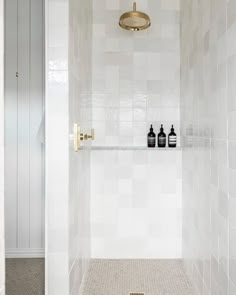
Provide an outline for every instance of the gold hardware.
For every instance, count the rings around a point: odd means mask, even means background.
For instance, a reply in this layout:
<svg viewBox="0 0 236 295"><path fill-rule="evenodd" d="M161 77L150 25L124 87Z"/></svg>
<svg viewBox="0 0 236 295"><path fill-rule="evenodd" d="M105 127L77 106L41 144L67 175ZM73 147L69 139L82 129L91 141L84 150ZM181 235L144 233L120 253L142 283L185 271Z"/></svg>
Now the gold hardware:
<svg viewBox="0 0 236 295"><path fill-rule="evenodd" d="M120 18L119 25L124 29L134 31L144 30L151 26L151 22L150 18L147 14L136 10L136 2L134 2L133 5L133 11L125 12L127 13L122 14Z"/></svg>
<svg viewBox="0 0 236 295"><path fill-rule="evenodd" d="M78 152L78 151L80 147L80 139L79 141L80 135L80 126L79 128L78 124L74 124L73 132L74 134L74 151L77 152Z"/></svg>
<svg viewBox="0 0 236 295"><path fill-rule="evenodd" d="M86 134L85 133L83 137L85 137L82 139L87 140L89 139L94 140L94 129L91 129L91 135Z"/></svg>
<svg viewBox="0 0 236 295"><path fill-rule="evenodd" d="M78 152L81 146L81 141L84 141L89 139L94 140L95 136L94 133L94 129L91 129L91 135L87 134L81 133L81 128L77 125L79 124L74 124L74 151L77 152Z"/></svg>

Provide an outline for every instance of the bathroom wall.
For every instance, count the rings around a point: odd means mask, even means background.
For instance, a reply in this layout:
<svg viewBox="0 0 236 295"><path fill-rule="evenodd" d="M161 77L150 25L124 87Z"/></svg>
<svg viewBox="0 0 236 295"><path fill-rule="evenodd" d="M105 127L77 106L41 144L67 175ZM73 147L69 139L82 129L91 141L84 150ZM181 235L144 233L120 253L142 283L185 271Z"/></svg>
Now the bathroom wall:
<svg viewBox="0 0 236 295"><path fill-rule="evenodd" d="M68 140L69 130L69 109L68 105L69 101L68 68L68 38L69 22L68 18L69 10L69 5L68 0L47 0L45 3L45 37L46 41L45 45L46 53L46 80L45 111L45 121L46 143L45 147L46 191L45 201L46 205L46 218L45 255L46 259L45 272L46 284L45 295L69 295L69 224L68 220L69 208L69 144Z"/></svg>
<svg viewBox="0 0 236 295"><path fill-rule="evenodd" d="M5 256L4 225L4 1L2 0L0 3L0 295L5 295Z"/></svg>
<svg viewBox="0 0 236 295"><path fill-rule="evenodd" d="M92 199L91 204L92 246L92 257L101 258L171 258L181 257L182 224L181 191L181 150L176 151L126 150L100 150L98 151L92 151L91 190Z"/></svg>
<svg viewBox="0 0 236 295"><path fill-rule="evenodd" d="M14 0L12 1L6 1L5 10L6 17L5 28L5 63L6 67L5 76L5 189L6 196L5 209L6 243L6 255L9 257L39 257L44 256L44 225L45 227L44 209L45 205L44 200L44 65L44 0Z"/></svg>
<svg viewBox="0 0 236 295"><path fill-rule="evenodd" d="M46 5L46 114L46 295L77 295L90 255L90 216L89 212L90 192L90 153L89 148L76 153L73 148L73 123L78 123L84 132L90 132L91 120L91 60L92 16L91 1L57 0L47 0Z"/></svg>
<svg viewBox="0 0 236 295"><path fill-rule="evenodd" d="M154 126L154 132L159 133L160 123L164 124L166 133L169 133L171 124L175 125L177 134L179 135L179 5L178 0L147 0L137 1L137 9L147 12L151 16L152 25L148 30L136 32L126 31L120 28L118 24L120 15L124 12L132 9L133 2L120 0L94 0L93 5L93 64L92 123L95 130L95 140L93 144L93 149L99 148L99 151L92 150L91 175L91 209L92 257L120 258L181 257L181 151L149 151L145 150L148 132L151 122ZM178 135L178 146L181 139ZM108 150L108 145L112 150Z"/></svg>
<svg viewBox="0 0 236 295"><path fill-rule="evenodd" d="M81 128L81 132L91 133L91 115L92 111L91 107L92 63L92 0L71 0L69 11L69 24L70 26L69 35L69 125L70 131L73 131L73 123L78 123ZM70 227L69 242L69 247L70 295L78 295L80 285L89 262L90 254L90 153L89 146L87 150L82 150L76 153L73 149L70 149L69 158L69 223ZM88 146L92 143L88 141L83 144Z"/></svg>
<svg viewBox="0 0 236 295"><path fill-rule="evenodd" d="M183 253L188 273L193 281L198 294L214 294L231 295L236 294L236 222L235 216L236 208L236 118L236 6L235 0L213 1L181 1L181 91L181 123L183 135L183 236Z"/></svg>
<svg viewBox="0 0 236 295"><path fill-rule="evenodd" d="M118 26L120 14L132 9L133 1L113 0L94 0L93 5L93 30L94 34L93 41L93 121L93 126L96 131L96 138L95 145L105 146L109 145L114 146L146 146L146 135L152 122L156 133L158 131L162 122L168 134L171 124L175 125L178 134L179 128L179 22L178 0L143 0L137 2L137 9L147 12L151 16L152 25L148 30L136 32L126 31Z"/></svg>

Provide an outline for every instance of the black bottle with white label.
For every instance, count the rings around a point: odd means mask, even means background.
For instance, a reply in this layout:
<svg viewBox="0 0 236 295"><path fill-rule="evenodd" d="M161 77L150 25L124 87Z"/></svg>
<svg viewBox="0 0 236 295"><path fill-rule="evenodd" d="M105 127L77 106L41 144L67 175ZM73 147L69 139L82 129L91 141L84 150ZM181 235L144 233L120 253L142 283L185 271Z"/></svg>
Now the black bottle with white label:
<svg viewBox="0 0 236 295"><path fill-rule="evenodd" d="M156 146L156 135L153 131L153 128L151 124L150 131L148 134L147 139L147 143L148 147L153 148Z"/></svg>
<svg viewBox="0 0 236 295"><path fill-rule="evenodd" d="M175 134L173 124L171 130L171 131L168 136L168 145L170 148L174 148L176 147L177 139L176 132Z"/></svg>
<svg viewBox="0 0 236 295"><path fill-rule="evenodd" d="M166 133L165 135L163 125L161 125L160 132L158 135L158 147L163 148L167 147L166 146Z"/></svg>

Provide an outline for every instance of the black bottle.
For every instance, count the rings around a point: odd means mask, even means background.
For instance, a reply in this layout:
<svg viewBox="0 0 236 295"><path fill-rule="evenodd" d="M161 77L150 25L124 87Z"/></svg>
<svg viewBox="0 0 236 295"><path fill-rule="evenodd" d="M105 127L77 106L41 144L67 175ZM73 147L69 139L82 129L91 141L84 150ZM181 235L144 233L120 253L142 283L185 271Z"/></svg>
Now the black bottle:
<svg viewBox="0 0 236 295"><path fill-rule="evenodd" d="M149 134L148 132L147 143L148 147L154 148L156 145L156 135L153 131L153 128L151 124L150 130Z"/></svg>
<svg viewBox="0 0 236 295"><path fill-rule="evenodd" d="M176 132L175 134L173 124L171 130L171 131L168 136L168 145L170 148L174 148L176 147L177 139Z"/></svg>
<svg viewBox="0 0 236 295"><path fill-rule="evenodd" d="M158 135L158 147L164 148L165 146L166 148L166 134L164 132L163 125L161 125L160 132Z"/></svg>

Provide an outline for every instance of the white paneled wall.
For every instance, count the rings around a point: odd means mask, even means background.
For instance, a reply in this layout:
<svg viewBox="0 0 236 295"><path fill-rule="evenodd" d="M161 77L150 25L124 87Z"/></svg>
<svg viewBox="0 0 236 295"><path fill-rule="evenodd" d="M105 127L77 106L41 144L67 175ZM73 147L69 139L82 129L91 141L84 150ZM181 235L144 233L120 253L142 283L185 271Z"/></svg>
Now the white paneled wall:
<svg viewBox="0 0 236 295"><path fill-rule="evenodd" d="M0 295L5 295L5 251L4 246L5 248L4 231L4 1L2 0L0 2Z"/></svg>
<svg viewBox="0 0 236 295"><path fill-rule="evenodd" d="M44 26L44 15L43 0L12 0L6 2L6 24L5 28L6 36L6 42L5 46L6 50L5 61L6 67L5 78L5 91L6 95L5 102L5 190L6 194L5 209L6 233L6 254L9 256L44 256L44 170L43 166L44 160L44 148L43 144L44 140L44 119L43 115L44 107L44 34L43 30Z"/></svg>
<svg viewBox="0 0 236 295"><path fill-rule="evenodd" d="M232 295L236 294L236 160L236 0L204 1L181 0L181 67L181 120L184 143L183 160L183 253L188 272L192 279L196 289L197 294Z"/></svg>

